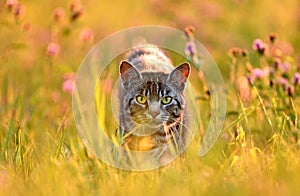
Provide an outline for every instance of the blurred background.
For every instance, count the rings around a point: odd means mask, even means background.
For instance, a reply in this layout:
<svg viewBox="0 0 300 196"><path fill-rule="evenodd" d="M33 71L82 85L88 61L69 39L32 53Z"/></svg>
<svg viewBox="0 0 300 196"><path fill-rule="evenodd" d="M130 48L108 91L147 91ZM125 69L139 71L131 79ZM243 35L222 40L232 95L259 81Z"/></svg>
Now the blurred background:
<svg viewBox="0 0 300 196"><path fill-rule="evenodd" d="M22 0L18 11L15 7L10 11L7 4L17 0L2 0L0 6L0 35L2 60L4 64L12 59L21 61L22 67L35 68L45 51L48 43L53 41L59 44L60 52L55 64L63 64L75 71L83 58L91 47L105 37L122 29L142 25L165 25L183 30L186 26L192 25L196 28L195 37L206 46L221 67L226 67L226 55L229 48L237 45L243 47L251 46L252 41L257 37L266 38L270 32L278 32L280 39L292 43L289 47L293 49L293 53L298 54L300 46L300 3L296 0L284 0L278 1L266 0L262 1L258 0L192 0L188 1L170 0L163 1L155 0L140 1L136 0L128 1L115 0L107 1L88 0L82 1L50 1ZM91 37L82 35L80 40L80 33L85 29L91 30L85 33L91 33ZM83 43L92 40L92 43L88 45Z"/></svg>
<svg viewBox="0 0 300 196"><path fill-rule="evenodd" d="M7 187L6 194L23 194L42 193L71 195L89 193L99 193L102 189L109 194L124 195L128 190L132 193L148 191L153 194L170 193L196 194L199 190L211 195L245 193L251 189L254 195L261 192L272 194L288 193L288 184L298 193L300 179L299 172L300 165L299 157L300 135L298 122L300 100L298 94L300 73L293 83L295 90L291 86L291 80L295 71L299 72L300 52L300 0L294 0L142 0L133 0L129 1L117 0L0 0L0 183L0 189ZM228 113L221 139L222 143L218 150L203 158L197 156L201 137L197 137L189 149L185 160L179 159L166 168L143 173L123 173L100 162L90 154L79 138L73 121L71 100L75 73L89 50L102 39L118 31L139 25L164 25L183 30L190 25L195 27L194 37L205 46L220 67L228 92ZM244 74L247 65L263 68L275 63L274 56L278 56L291 64L292 71L283 74L277 90L272 89L270 79L258 80L257 87L250 89L248 79L244 76L239 89L245 91L244 98L253 93L255 98L244 102L242 93L239 100L229 73L241 67ZM269 59L253 50L252 42L259 37L257 48L266 40L271 32L279 36L275 44L280 50ZM231 47L239 47L247 49L252 60L236 58ZM103 84L105 92L110 93L112 89L112 80L105 80ZM209 108L209 93L200 102ZM252 75L262 78L262 69L257 75L252 68ZM209 122L209 112L206 113L204 125ZM278 88L289 83L289 87L283 90ZM251 118L246 118L252 112ZM125 187L124 181L128 182Z"/></svg>
<svg viewBox="0 0 300 196"><path fill-rule="evenodd" d="M279 35L281 50L294 57L299 63L300 39L300 4L298 0L282 0L278 1L268 0L218 0L214 1L204 0L192 0L188 1L170 0L163 1L155 0L140 1L136 0L130 1L112 0L108 1L88 0L83 1L73 0L64 1L58 0L45 1L29 0L0 0L0 83L1 91L0 102L1 106L0 115L3 119L15 104L21 104L26 126L37 121L28 121L33 115L42 116L50 122L56 119L58 114L62 115L70 105L71 97L68 93L72 92L71 86L74 74L85 56L93 46L107 36L122 29L142 25L165 25L183 30L187 26L192 24L195 28L195 38L201 42L208 50L219 66L221 70L225 81L229 79L229 72L231 60L228 54L229 48L237 46L251 50L252 41L257 38L266 39L272 31Z"/></svg>

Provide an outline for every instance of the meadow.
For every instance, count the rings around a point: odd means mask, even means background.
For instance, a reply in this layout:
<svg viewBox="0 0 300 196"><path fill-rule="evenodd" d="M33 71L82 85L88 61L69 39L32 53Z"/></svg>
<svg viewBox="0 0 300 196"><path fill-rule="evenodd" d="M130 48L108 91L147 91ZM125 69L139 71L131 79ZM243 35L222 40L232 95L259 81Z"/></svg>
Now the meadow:
<svg viewBox="0 0 300 196"><path fill-rule="evenodd" d="M104 1L89 0L83 1L74 1L0 0L0 158L0 195L7 195L182 195L297 195L299 191L300 177L300 73L300 3L296 0L271 1L245 0L188 1L168 0L122 1L118 0ZM173 27L186 32L187 37L192 36L203 44L214 58L220 69L226 86L227 100L227 114L221 135L211 151L203 157L198 156L200 147L210 116L210 93L198 83L202 93L198 100L203 113L201 117L202 125L186 152L167 166L148 171L136 172L123 171L109 166L97 159L86 147L77 133L72 111L72 91L75 74L85 56L93 46L107 36L122 29L136 26L153 24ZM105 92L112 92L111 80L107 80L103 85ZM110 113L108 118L102 121L109 121ZM181 59L172 59L176 62Z"/></svg>

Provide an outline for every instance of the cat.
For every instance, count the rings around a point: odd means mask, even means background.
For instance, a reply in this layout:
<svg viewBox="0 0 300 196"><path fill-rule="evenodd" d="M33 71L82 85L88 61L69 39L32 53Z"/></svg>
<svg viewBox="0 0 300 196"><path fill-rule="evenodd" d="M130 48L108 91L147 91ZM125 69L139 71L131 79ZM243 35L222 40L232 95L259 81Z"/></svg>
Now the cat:
<svg viewBox="0 0 300 196"><path fill-rule="evenodd" d="M171 144L180 148L184 148L186 144L186 135L188 131L188 115L184 93L191 69L189 63L183 63L174 68L170 60L163 51L156 46L151 44L140 47L136 47L126 55L125 60L121 61L119 69L120 73L120 82L119 93L120 111L119 118L121 135L124 137L123 146L131 150L142 151L147 151Z"/></svg>

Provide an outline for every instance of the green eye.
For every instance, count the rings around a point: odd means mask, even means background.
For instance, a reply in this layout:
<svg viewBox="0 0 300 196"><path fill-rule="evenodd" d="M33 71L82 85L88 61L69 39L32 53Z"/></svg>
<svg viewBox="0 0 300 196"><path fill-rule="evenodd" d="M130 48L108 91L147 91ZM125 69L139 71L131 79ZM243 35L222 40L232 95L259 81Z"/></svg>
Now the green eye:
<svg viewBox="0 0 300 196"><path fill-rule="evenodd" d="M171 103L172 99L172 97L168 96L164 97L163 97L161 101L162 103L166 105L167 104Z"/></svg>
<svg viewBox="0 0 300 196"><path fill-rule="evenodd" d="M136 97L136 101L141 104L145 104L147 102L147 98L145 96L139 95L137 96Z"/></svg>

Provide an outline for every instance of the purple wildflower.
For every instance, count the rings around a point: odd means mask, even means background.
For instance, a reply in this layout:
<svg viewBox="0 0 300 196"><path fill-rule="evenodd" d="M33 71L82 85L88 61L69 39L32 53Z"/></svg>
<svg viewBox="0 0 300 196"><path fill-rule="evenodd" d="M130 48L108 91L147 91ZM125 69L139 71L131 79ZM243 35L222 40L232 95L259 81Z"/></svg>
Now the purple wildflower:
<svg viewBox="0 0 300 196"><path fill-rule="evenodd" d="M196 53L197 55L197 52L195 44L193 41L188 41L186 44L185 50L185 54L188 56L192 56L191 57L195 55Z"/></svg>
<svg viewBox="0 0 300 196"><path fill-rule="evenodd" d="M261 79L264 75L264 74L263 70L259 68L256 68L252 70L252 73L255 79Z"/></svg>
<svg viewBox="0 0 300 196"><path fill-rule="evenodd" d="M254 41L252 46L254 50L258 50L263 47L264 44L263 43L261 40L262 39L258 39L254 40Z"/></svg>
<svg viewBox="0 0 300 196"><path fill-rule="evenodd" d="M255 40L254 41L252 47L254 50L259 52L259 54L263 54L262 55L266 53L267 47L267 45L260 40L262 39L257 39Z"/></svg>
<svg viewBox="0 0 300 196"><path fill-rule="evenodd" d="M296 85L300 84L300 74L297 72L296 72L293 77L292 79L292 83L295 85Z"/></svg>
<svg viewBox="0 0 300 196"><path fill-rule="evenodd" d="M72 94L73 90L73 87L74 81L70 79L69 79L65 81L64 81L62 85L62 90L65 92Z"/></svg>
<svg viewBox="0 0 300 196"><path fill-rule="evenodd" d="M84 42L93 42L94 38L94 34L93 34L92 30L85 28L87 29L83 29L80 34L79 37L79 39L83 41Z"/></svg>
<svg viewBox="0 0 300 196"><path fill-rule="evenodd" d="M279 84L285 88L283 89L287 89L287 88L289 84L287 79L283 77L281 77L277 80L278 84Z"/></svg>
<svg viewBox="0 0 300 196"><path fill-rule="evenodd" d="M60 46L57 44L53 42L52 42L48 44L47 48L46 53L49 57L53 57L57 56L60 51Z"/></svg>
<svg viewBox="0 0 300 196"><path fill-rule="evenodd" d="M279 66L283 73L284 72L285 73L289 71L290 67L290 64L287 62L285 62L279 65Z"/></svg>
<svg viewBox="0 0 300 196"><path fill-rule="evenodd" d="M73 92L74 85L75 75L74 73L67 73L63 75L64 82L63 82L62 86L62 90L65 92L72 94Z"/></svg>

